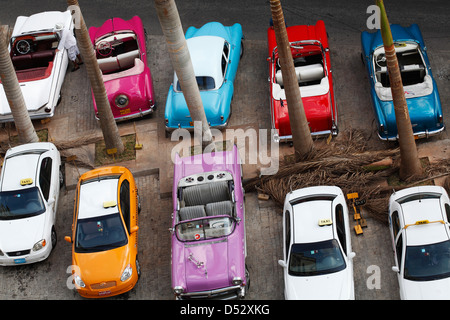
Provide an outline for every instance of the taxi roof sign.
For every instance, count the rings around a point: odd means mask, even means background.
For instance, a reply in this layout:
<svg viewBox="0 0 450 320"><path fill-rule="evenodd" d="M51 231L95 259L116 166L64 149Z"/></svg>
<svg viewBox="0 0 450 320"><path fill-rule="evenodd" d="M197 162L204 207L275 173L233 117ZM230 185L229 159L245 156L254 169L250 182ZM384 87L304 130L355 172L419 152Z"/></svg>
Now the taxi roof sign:
<svg viewBox="0 0 450 320"><path fill-rule="evenodd" d="M25 179L21 179L20 181L20 185L25 186L23 185L28 185L33 183L33 179L31 178L27 178Z"/></svg>
<svg viewBox="0 0 450 320"><path fill-rule="evenodd" d="M332 220L333 219L319 219L319 223L318 221L319 226L323 226L330 225L333 223Z"/></svg>
<svg viewBox="0 0 450 320"><path fill-rule="evenodd" d="M424 225L424 224L437 223L445 224L446 223L442 220L431 221L427 220L419 220L412 224L409 224L405 225L404 229L405 229L411 226Z"/></svg>
<svg viewBox="0 0 450 320"><path fill-rule="evenodd" d="M106 208L115 207L117 204L118 203L114 200L110 200L112 201L107 201L103 202L103 207Z"/></svg>

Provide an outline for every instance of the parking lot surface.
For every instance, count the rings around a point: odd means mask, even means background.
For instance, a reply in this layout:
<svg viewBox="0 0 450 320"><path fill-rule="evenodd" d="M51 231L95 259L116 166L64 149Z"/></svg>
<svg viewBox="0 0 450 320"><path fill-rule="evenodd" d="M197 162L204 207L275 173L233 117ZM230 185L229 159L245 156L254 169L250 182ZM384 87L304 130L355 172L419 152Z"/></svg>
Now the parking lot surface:
<svg viewBox="0 0 450 320"><path fill-rule="evenodd" d="M170 160L171 150L176 143L165 137L163 116L166 97L174 73L166 51L165 41L157 20L152 1L136 1L127 5L105 1L85 2L81 4L87 25L99 25L105 20L113 16L129 18L136 14L141 16L148 33L148 59L153 78L158 109L152 116L132 122L118 124L121 135L136 132L144 148L136 151L136 159L118 164L128 166L135 176L141 197L142 209L139 218L139 258L143 274L137 285L130 293L108 299L169 300L174 298L171 288L170 261L170 233L172 205L171 194L173 165ZM314 0L300 6L297 1L282 1L287 23L292 24L314 24L319 18L324 20L329 33L336 100L338 106L340 130L355 129L363 131L371 147L384 148L390 146L377 138L366 73L360 59L360 32L366 29L366 10L372 1L324 2L320 6ZM270 119L266 30L270 17L270 7L268 1L230 1L224 8L219 1L197 1L178 1L180 15L184 29L191 25L200 26L209 21L219 21L224 24L241 23L245 34L244 53L237 74L230 128L271 128ZM66 185L61 192L57 221L58 244L48 259L40 263L0 269L0 299L37 299L70 300L83 299L70 286L68 269L71 263L71 246L63 240L71 229L77 172L89 169L66 164ZM246 299L265 300L280 300L284 299L282 270L278 263L282 256L282 209L271 200L259 200L256 193L246 193L247 262L252 283ZM357 300L386 300L399 299L396 275L392 270L393 256L387 224L367 216L368 226L360 236L352 235L353 249L356 253L354 264L355 295ZM444 110L444 121L450 113L450 43L447 31L450 25L447 15L450 5L448 1L435 1L423 11L425 4L404 9L406 1L397 1L387 6L390 23L420 23L439 90ZM36 130L47 128L50 140L68 142L94 135L101 136L101 131L94 117L92 100L84 64L79 71L67 73L62 90L62 100L50 122L44 124L34 120ZM16 17L47 10L64 10L65 6L49 0L31 4L23 0L14 2L14 9L0 12L0 23L13 26ZM433 145L445 156L449 134L447 130L437 137L418 142L419 151L425 154L433 153ZM70 150L89 164L94 165L94 144L87 144ZM244 164L244 177L255 175L255 166ZM0 134L0 142L9 139L6 128ZM399 16L405 9L409 14ZM289 150L289 146L283 145L283 150Z"/></svg>

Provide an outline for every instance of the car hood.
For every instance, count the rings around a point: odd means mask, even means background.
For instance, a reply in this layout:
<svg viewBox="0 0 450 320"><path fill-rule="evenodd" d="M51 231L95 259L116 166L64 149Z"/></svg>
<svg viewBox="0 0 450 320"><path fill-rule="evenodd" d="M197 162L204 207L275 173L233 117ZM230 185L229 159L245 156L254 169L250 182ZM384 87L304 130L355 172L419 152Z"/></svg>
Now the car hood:
<svg viewBox="0 0 450 320"><path fill-rule="evenodd" d="M90 253L73 253L73 263L79 267L81 279L88 285L106 281L119 281L120 277L126 266L130 263L128 246L126 245L121 247L105 251Z"/></svg>
<svg viewBox="0 0 450 320"><path fill-rule="evenodd" d="M52 89L53 69L50 77L44 79L33 81L21 82L20 85L24 100L28 111L36 111L40 108L46 105L49 101L50 93ZM0 93L0 114L10 114L11 110L2 85L0 85L1 88Z"/></svg>
<svg viewBox="0 0 450 320"><path fill-rule="evenodd" d="M444 299L446 300L450 299L450 293L449 289L450 285L450 278L446 278L438 280L430 281L419 281L403 280L402 299L409 300L440 300Z"/></svg>
<svg viewBox="0 0 450 320"><path fill-rule="evenodd" d="M217 242L210 242L198 245L189 246L185 246L184 252L187 292L206 291L225 287L230 285L230 281L228 272L229 268L228 263L228 241L219 241Z"/></svg>
<svg viewBox="0 0 450 320"><path fill-rule="evenodd" d="M353 281L347 267L347 269L338 272L324 275L305 277L291 276L289 274L286 282L286 299L293 300L343 300L354 299L354 292Z"/></svg>
<svg viewBox="0 0 450 320"><path fill-rule="evenodd" d="M0 249L4 252L11 252L32 249L33 245L40 240L43 239L43 232L45 225L45 213L33 217L13 220L0 220Z"/></svg>

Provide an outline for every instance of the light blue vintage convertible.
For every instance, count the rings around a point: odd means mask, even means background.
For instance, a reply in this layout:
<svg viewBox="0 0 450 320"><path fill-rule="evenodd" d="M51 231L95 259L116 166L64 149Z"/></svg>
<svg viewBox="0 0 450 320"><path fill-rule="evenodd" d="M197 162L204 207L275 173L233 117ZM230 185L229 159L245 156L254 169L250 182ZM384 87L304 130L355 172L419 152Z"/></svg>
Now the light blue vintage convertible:
<svg viewBox="0 0 450 320"><path fill-rule="evenodd" d="M444 124L441 103L436 83L433 77L424 41L418 25L414 24L408 27L392 24L391 29L399 65L413 131L416 139L428 137L439 133L444 130ZM378 123L378 135L383 140L394 140L398 139L397 127L383 43L380 30L372 33L365 31L361 33L362 58L369 76L371 98L373 103L376 119Z"/></svg>
<svg viewBox="0 0 450 320"><path fill-rule="evenodd" d="M186 32L186 38L203 105L210 127L222 128L227 125L231 112L231 101L233 97L235 79L239 62L243 52L243 34L241 25L237 23L232 26L224 26L218 22L210 22L200 28L190 27ZM177 75L174 72L174 78L167 97L165 111L165 119L166 133L178 128L192 129L194 124L189 112Z"/></svg>

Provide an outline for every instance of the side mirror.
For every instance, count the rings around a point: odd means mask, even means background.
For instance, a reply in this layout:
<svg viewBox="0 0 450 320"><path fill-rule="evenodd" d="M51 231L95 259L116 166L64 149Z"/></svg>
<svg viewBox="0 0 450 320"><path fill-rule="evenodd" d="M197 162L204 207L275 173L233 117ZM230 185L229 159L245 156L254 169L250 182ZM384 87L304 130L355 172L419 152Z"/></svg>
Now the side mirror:
<svg viewBox="0 0 450 320"><path fill-rule="evenodd" d="M287 266L286 262L283 260L278 260L278 263L281 267L286 268Z"/></svg>
<svg viewBox="0 0 450 320"><path fill-rule="evenodd" d="M349 259L353 259L356 255L356 253L354 252L350 252L348 256Z"/></svg>
<svg viewBox="0 0 450 320"><path fill-rule="evenodd" d="M50 198L47 202L47 205L50 206L54 204L56 200L55 197Z"/></svg>
<svg viewBox="0 0 450 320"><path fill-rule="evenodd" d="M138 226L133 226L130 230L130 232L131 234L137 232L139 228Z"/></svg>
<svg viewBox="0 0 450 320"><path fill-rule="evenodd" d="M72 240L70 236L65 236L64 238L66 242L71 243L72 243Z"/></svg>
<svg viewBox="0 0 450 320"><path fill-rule="evenodd" d="M394 272L399 273L400 271L398 267L397 266L393 266L392 269Z"/></svg>

